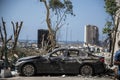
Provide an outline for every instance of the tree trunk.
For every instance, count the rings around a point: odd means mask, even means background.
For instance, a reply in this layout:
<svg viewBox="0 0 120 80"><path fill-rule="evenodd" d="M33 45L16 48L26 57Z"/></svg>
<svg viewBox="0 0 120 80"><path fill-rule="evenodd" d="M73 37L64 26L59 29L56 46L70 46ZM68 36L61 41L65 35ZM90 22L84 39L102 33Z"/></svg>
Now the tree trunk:
<svg viewBox="0 0 120 80"><path fill-rule="evenodd" d="M113 36L113 40L112 44L113 42L112 49L111 55L112 53L111 58L111 62L110 64L112 67L113 63L113 59L115 46L116 41L116 37L119 24L119 20L120 22L119 17L115 20L117 21L114 28Z"/></svg>
<svg viewBox="0 0 120 80"><path fill-rule="evenodd" d="M47 12L46 17L46 22L48 27L49 33L49 37L52 49L53 48L54 48L56 44L56 40L55 39L56 37L53 29L52 29L50 17L50 13L49 6L47 4L46 0L42 1L44 2Z"/></svg>
<svg viewBox="0 0 120 80"><path fill-rule="evenodd" d="M113 51L112 50L112 44L113 46L112 41L112 36L110 32L109 37L109 52Z"/></svg>
<svg viewBox="0 0 120 80"><path fill-rule="evenodd" d="M2 77L10 77L10 75L6 74L10 72L10 70L8 71L7 69L8 69L9 66L8 57L7 54L8 52L7 52L7 44L12 39L12 36L9 39L7 39L7 32L6 32L6 26L5 23L2 17L2 25L3 25L3 29L0 27L0 35L1 35L2 42L3 44L2 44L2 49L1 52L2 52L2 55L1 58L3 59L4 62L4 65L3 66L4 68L3 68L3 71L1 72L1 75ZM2 31L3 30L3 31ZM7 71L6 70L7 70Z"/></svg>

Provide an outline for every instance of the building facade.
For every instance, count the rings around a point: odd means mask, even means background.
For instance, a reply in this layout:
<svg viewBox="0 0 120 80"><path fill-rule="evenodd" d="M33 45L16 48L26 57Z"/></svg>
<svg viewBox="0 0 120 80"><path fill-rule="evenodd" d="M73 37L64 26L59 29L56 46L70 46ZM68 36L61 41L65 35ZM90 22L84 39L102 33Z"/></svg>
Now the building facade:
<svg viewBox="0 0 120 80"><path fill-rule="evenodd" d="M114 52L115 52L119 49L117 44L120 39L120 24L119 22L118 30L116 35L116 39L115 48ZM116 16L116 20L115 24L117 22L117 18L119 18L120 17L119 13L120 15L120 9L119 9L116 15L118 16ZM118 6L120 6L120 0L116 0Z"/></svg>
<svg viewBox="0 0 120 80"><path fill-rule="evenodd" d="M38 44L38 48L41 48L48 45L49 43L50 45L48 37L49 33L49 31L44 29L39 29L38 32L38 42L37 40Z"/></svg>
<svg viewBox="0 0 120 80"><path fill-rule="evenodd" d="M99 31L97 26L91 25L87 25L85 26L84 37L84 42L88 44L97 45L99 41Z"/></svg>

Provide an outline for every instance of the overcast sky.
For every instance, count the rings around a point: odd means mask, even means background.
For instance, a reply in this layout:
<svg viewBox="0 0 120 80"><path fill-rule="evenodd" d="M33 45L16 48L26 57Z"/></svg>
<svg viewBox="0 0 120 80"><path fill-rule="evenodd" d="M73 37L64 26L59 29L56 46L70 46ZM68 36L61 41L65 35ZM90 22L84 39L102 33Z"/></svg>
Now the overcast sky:
<svg viewBox="0 0 120 80"><path fill-rule="evenodd" d="M23 27L21 31L19 39L22 39L37 40L37 30L40 29L47 29L46 23L45 21L46 11L44 6L43 3L39 2L39 0L0 0L0 17L3 17L6 22L7 30L9 35L12 34L12 28L11 21L15 21L13 22L19 21L17 22L23 21ZM84 39L84 26L88 24L95 25L99 27L100 39L102 39L102 28L103 28L108 17L107 13L105 12L104 5L104 0L71 0L73 3L73 10L76 16L74 18L73 16L69 16L66 23L69 23L69 25L65 25L62 27L60 31L60 35L59 40L66 40L66 36L68 41L83 41ZM0 19L0 23L1 25L1 21Z"/></svg>

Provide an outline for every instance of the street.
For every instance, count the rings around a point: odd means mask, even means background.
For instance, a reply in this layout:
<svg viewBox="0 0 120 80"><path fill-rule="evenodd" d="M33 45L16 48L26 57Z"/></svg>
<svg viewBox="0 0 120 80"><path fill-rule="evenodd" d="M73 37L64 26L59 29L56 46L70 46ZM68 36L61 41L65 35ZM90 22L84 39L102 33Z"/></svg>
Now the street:
<svg viewBox="0 0 120 80"><path fill-rule="evenodd" d="M90 75L90 77L76 76L67 76L63 75L61 76L40 76L26 77L21 77L19 76L10 78L0 79L1 80L113 80L112 77L108 76L100 76L102 77L95 76L91 77Z"/></svg>

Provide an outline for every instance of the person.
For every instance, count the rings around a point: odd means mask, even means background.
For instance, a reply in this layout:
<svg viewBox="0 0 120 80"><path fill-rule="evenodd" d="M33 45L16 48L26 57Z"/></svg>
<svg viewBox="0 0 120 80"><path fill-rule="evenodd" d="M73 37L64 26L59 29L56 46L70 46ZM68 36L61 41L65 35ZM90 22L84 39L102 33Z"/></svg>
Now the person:
<svg viewBox="0 0 120 80"><path fill-rule="evenodd" d="M118 66L116 78L119 80L120 80L120 39L118 42L118 46L119 50L116 51L114 58L114 64Z"/></svg>

